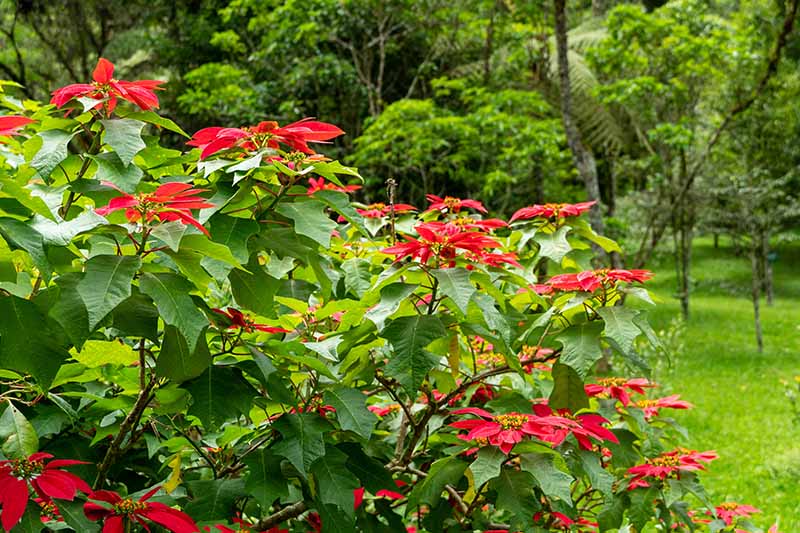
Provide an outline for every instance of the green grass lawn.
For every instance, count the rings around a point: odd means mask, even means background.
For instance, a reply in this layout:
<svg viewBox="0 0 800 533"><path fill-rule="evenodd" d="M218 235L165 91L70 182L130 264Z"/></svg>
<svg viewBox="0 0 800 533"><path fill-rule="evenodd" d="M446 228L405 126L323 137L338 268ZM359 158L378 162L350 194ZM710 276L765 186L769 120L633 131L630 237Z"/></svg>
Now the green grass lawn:
<svg viewBox="0 0 800 533"><path fill-rule="evenodd" d="M779 256L775 266L775 304L768 308L762 301L762 317L764 333L764 354L756 351L750 293L749 260L736 257L726 241L716 250L709 240L699 239L694 250L694 290L691 301L691 318L683 334L684 350L674 354L671 367L660 365L655 379L662 384L662 392L679 393L696 406L694 410L677 412L676 418L690 431L690 447L702 450L714 449L722 456L701 476L713 502L732 501L754 505L764 511L757 523L766 525L779 520L781 533L800 532L800 426L792 423L792 412L781 381L800 374L800 268L800 249L784 247L778 250ZM679 305L674 297L675 277L667 258L653 266L656 276L649 286L663 301L650 315L656 330L664 328L679 314Z"/></svg>

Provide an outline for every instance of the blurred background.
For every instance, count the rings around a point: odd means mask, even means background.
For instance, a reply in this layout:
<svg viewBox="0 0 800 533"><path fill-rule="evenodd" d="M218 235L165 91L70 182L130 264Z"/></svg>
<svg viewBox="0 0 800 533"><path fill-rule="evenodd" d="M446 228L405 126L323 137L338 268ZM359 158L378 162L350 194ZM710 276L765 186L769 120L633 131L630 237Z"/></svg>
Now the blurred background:
<svg viewBox="0 0 800 533"><path fill-rule="evenodd" d="M89 81L98 56L115 62L119 79L167 79L167 90L160 94L163 112L191 133L205 126L242 126L273 119L285 124L309 115L339 125L348 135L323 151L359 168L366 184L355 196L366 203L386 201L386 181L398 182L397 201L424 207L426 193L478 198L502 216L533 203L600 200L591 221L594 228L620 241L626 253L612 260L629 268L646 267L656 271L655 292L662 301L655 318L674 356L657 369L665 389L679 391L699 408L683 417L700 446L714 446L724 457L707 476L715 496L754 503L787 531L800 531L798 424L797 406L800 341L798 222L800 218L800 40L796 27L797 0L179 0L0 0L0 77L20 84L4 90L21 98L48 99L50 90L68 83ZM178 147L186 139L167 139Z"/></svg>

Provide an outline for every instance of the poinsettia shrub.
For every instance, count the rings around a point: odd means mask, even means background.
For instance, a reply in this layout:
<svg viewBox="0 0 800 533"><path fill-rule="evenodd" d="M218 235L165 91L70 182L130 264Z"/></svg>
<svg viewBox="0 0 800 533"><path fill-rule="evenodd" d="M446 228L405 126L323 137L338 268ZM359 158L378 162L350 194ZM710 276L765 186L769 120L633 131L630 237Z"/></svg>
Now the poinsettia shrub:
<svg viewBox="0 0 800 533"><path fill-rule="evenodd" d="M128 532L133 531L389 532L546 531L762 531L750 522L753 506L709 501L697 478L717 456L714 452L681 448L682 431L669 414L691 406L677 395L661 396L636 345L658 342L645 317L650 272L594 267L593 245L619 252L615 243L594 233L582 215L591 203L526 206L507 221L491 217L479 200L429 196L427 206L404 205L390 185L383 204L358 204L359 172L316 152L344 133L335 126L309 117L284 126L268 120L249 127L209 127L190 135L156 112L161 81L118 81L111 63L101 58L92 80L56 90L49 105L2 96L7 115L0 117L0 451L0 523L6 531ZM593 369L605 350L619 353L633 376L596 376ZM161 147L158 134L164 130L187 137L185 151ZM555 275L537 279L545 263Z"/></svg>

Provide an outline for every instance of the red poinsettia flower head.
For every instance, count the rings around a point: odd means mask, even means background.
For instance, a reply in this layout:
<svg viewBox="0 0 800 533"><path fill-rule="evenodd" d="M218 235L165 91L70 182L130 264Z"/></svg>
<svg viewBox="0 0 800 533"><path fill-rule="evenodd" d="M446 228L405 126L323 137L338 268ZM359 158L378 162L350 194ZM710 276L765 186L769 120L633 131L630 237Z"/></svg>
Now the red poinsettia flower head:
<svg viewBox="0 0 800 533"><path fill-rule="evenodd" d="M681 400L679 395L671 395L666 397L655 399L646 399L637 401L633 403L634 406L640 408L644 411L645 419L649 421L656 416L657 416L662 408L681 409L689 409L693 407L691 403Z"/></svg>
<svg viewBox="0 0 800 533"><path fill-rule="evenodd" d="M700 452L678 448L672 451L664 453L656 457L646 459L644 464L634 466L628 469L628 473L633 475L628 487L628 491L636 488L649 486L648 478L663 480L667 478L679 478L681 472L704 470L706 464L718 457L714 451Z"/></svg>
<svg viewBox="0 0 800 533"><path fill-rule="evenodd" d="M35 122L34 120L27 117L21 116L7 115L9 116L0 116L0 136L9 136L16 135L19 131L22 128L28 124Z"/></svg>
<svg viewBox="0 0 800 533"><path fill-rule="evenodd" d="M527 436L534 436L540 438L547 433L538 423L538 419L532 414L516 413L510 413L498 415L494 415L480 408L470 407L454 410L452 414L471 414L480 418L476 419L462 420L451 423L450 426L459 429L467 429L468 433L458 435L462 440L473 441L484 438L490 445L498 447L503 453L508 454L516 444L520 442Z"/></svg>
<svg viewBox="0 0 800 533"><path fill-rule="evenodd" d="M196 194L207 191L204 189L194 189L191 184L179 183L169 183L159 186L154 192L132 195L120 190L113 184L109 182L102 182L106 185L116 189L124 195L112 199L107 206L96 209L97 213L103 216L124 208L126 217L131 222L145 221L150 223L155 219L162 221L179 221L183 223L192 225L208 236L208 232L199 221L192 216L191 210L196 209L210 208L215 206Z"/></svg>
<svg viewBox="0 0 800 533"><path fill-rule="evenodd" d="M91 495L91 499L111 505L101 505L89 500L84 505L84 513L89 520L95 521L102 520L104 524L102 533L125 533L127 524L137 523L149 531L148 522L153 522L175 533L196 533L200 530L193 520L185 513L159 502L152 502L148 501L161 487L155 487L137 500L122 497L116 492L104 490L95 491Z"/></svg>
<svg viewBox="0 0 800 533"><path fill-rule="evenodd" d="M550 203L541 205L537 205L521 208L512 215L510 222L518 220L525 220L533 218L539 218L554 219L577 216L589 210L597 201L591 201L574 204L556 203Z"/></svg>
<svg viewBox="0 0 800 533"><path fill-rule="evenodd" d="M259 331L269 333L288 333L291 331L284 328L255 323L251 317L234 308L229 307L225 310L214 308L213 311L227 318L230 322L226 329L238 328L246 332Z"/></svg>
<svg viewBox="0 0 800 533"><path fill-rule="evenodd" d="M159 101L154 91L161 89L160 85L166 82L157 80L145 80L131 81L118 80L114 78L114 65L105 58L100 58L93 74L93 80L91 84L72 84L58 89L52 93L51 103L60 108L73 99L78 98L87 98L99 101L95 109L105 106L106 112L110 115L116 107L118 98L129 101L144 110L159 108Z"/></svg>
<svg viewBox="0 0 800 533"><path fill-rule="evenodd" d="M595 397L618 399L624 406L628 406L631 402L629 392L640 394L645 394L645 388L650 388L656 386L644 378L639 378L629 379L613 377L601 378L595 383L586 384L584 388L587 395Z"/></svg>
<svg viewBox="0 0 800 533"><path fill-rule="evenodd" d="M427 194L426 197L431 204L426 212L437 211L452 213L457 213L463 208L469 208L477 210L483 213L488 212L481 202L470 199L463 199L447 196L443 198L432 194Z"/></svg>

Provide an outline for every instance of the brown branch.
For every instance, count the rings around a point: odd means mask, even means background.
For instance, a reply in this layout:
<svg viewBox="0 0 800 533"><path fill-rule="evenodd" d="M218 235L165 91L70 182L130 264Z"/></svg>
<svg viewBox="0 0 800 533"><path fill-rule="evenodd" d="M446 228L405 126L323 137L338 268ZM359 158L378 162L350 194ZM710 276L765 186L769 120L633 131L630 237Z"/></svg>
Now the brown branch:
<svg viewBox="0 0 800 533"><path fill-rule="evenodd" d="M257 523L253 525L253 529L258 530L265 530L277 525L285 521L296 517L300 515L308 509L307 504L303 501L299 501L282 509L279 511L269 516L262 519Z"/></svg>

